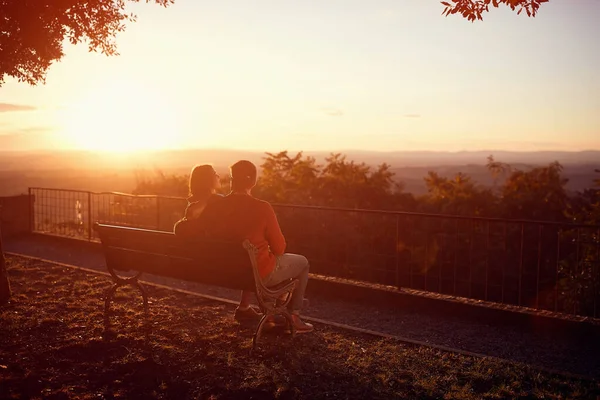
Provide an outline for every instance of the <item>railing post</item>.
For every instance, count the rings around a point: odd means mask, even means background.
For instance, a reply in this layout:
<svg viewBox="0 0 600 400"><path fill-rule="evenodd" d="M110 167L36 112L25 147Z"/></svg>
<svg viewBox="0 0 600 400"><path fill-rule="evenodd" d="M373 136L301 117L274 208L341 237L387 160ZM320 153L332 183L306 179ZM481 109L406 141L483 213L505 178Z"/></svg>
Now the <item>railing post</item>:
<svg viewBox="0 0 600 400"><path fill-rule="evenodd" d="M29 225L30 233L33 233L35 228L34 219L34 203L32 195L32 189L30 186L28 189L29 213Z"/></svg>
<svg viewBox="0 0 600 400"><path fill-rule="evenodd" d="M487 302L488 301L489 295L489 281L490 259L490 221L487 221L486 228L486 262L485 277L485 281L484 298Z"/></svg>
<svg viewBox="0 0 600 400"><path fill-rule="evenodd" d="M558 311L559 286L559 281L560 259L560 255L561 235L561 231L560 227L557 231L557 240L556 263L555 275L554 290L554 312Z"/></svg>
<svg viewBox="0 0 600 400"><path fill-rule="evenodd" d="M522 304L522 288L524 260L523 261L524 253L524 223L521 223L520 240L520 256L518 276L518 305L521 306Z"/></svg>
<svg viewBox="0 0 600 400"><path fill-rule="evenodd" d="M453 272L453 290L452 294L456 296L457 290L457 270L458 254L458 250L460 245L459 240L459 220L455 218L454 241L454 249Z"/></svg>
<svg viewBox="0 0 600 400"><path fill-rule="evenodd" d="M508 262L508 225L506 221L504 221L503 228L503 258L501 276L501 303L505 303L505 292L506 270Z"/></svg>
<svg viewBox="0 0 600 400"><path fill-rule="evenodd" d="M600 229L598 229L596 233L596 258L595 263L592 263L592 281L593 287L592 291L593 295L593 317L596 318L597 316L597 301L599 296L598 289L598 283L600 276Z"/></svg>
<svg viewBox="0 0 600 400"><path fill-rule="evenodd" d="M397 213L396 218L396 230L395 245L396 267L395 272L396 288L401 289L400 281L399 258L399 235L400 225L399 216Z"/></svg>
<svg viewBox="0 0 600 400"><path fill-rule="evenodd" d="M429 237L429 230L430 226L429 219L425 218L424 224L425 238L425 242L424 246L425 248L423 260L424 274L424 290L427 291L428 289L428 278L430 266L428 257L429 253L429 245L428 241Z"/></svg>
<svg viewBox="0 0 600 400"><path fill-rule="evenodd" d="M473 243L474 241L474 237L475 223L473 219L469 219L470 223L469 244L469 284L468 297L472 299L473 285L473 253L474 247Z"/></svg>
<svg viewBox="0 0 600 400"><path fill-rule="evenodd" d="M88 240L91 241L92 239L92 213L91 204L92 206L91 197L91 192L88 191Z"/></svg>
<svg viewBox="0 0 600 400"><path fill-rule="evenodd" d="M539 300L540 294L540 274L542 254L543 227L540 223L538 226L538 250L536 280L536 285L535 308L539 310L540 304Z"/></svg>
<svg viewBox="0 0 600 400"><path fill-rule="evenodd" d="M160 198L158 195L156 198L156 230L160 230Z"/></svg>

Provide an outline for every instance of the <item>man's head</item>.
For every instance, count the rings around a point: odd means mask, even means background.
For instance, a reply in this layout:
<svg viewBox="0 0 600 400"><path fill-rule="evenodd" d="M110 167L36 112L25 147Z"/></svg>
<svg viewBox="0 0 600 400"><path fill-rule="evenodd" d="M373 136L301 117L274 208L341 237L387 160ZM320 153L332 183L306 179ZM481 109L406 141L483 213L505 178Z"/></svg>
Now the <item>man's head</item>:
<svg viewBox="0 0 600 400"><path fill-rule="evenodd" d="M233 191L244 191L252 189L255 186L257 177L257 171L256 167L252 162L245 160L241 160L230 166L231 180L232 178L231 185Z"/></svg>

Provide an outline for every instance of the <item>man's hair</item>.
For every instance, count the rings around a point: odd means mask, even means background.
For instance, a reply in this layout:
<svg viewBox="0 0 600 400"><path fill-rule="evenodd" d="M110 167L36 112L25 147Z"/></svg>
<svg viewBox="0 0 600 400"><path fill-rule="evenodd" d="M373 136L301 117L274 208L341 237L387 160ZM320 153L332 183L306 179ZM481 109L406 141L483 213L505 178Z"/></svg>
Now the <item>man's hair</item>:
<svg viewBox="0 0 600 400"><path fill-rule="evenodd" d="M257 173L257 169L255 165L251 162L246 160L241 160L230 166L231 177L232 179L232 190L244 190L251 189L256 183Z"/></svg>

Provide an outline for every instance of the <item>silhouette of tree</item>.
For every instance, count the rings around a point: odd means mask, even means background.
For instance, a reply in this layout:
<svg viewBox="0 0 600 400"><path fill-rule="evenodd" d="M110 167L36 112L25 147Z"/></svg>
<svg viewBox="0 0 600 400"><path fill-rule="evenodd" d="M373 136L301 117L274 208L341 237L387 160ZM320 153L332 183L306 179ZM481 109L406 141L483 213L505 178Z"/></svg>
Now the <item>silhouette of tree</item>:
<svg viewBox="0 0 600 400"><path fill-rule="evenodd" d="M155 170L153 176L149 176L143 171L136 171L136 186L132 193L138 195L145 195L149 194L163 196L169 196L188 197L188 183L189 175L177 175L173 174L169 175L160 170Z"/></svg>
<svg viewBox="0 0 600 400"><path fill-rule="evenodd" d="M305 204L340 207L389 209L397 203L395 196L402 192L402 185L395 182L389 165L384 163L374 170L364 163L357 163L347 160L343 154L332 154L326 158L324 166L318 165L313 157L303 156L302 151L291 157L286 150L277 154L267 153L261 166L262 174L255 192L256 196L277 203Z"/></svg>
<svg viewBox="0 0 600 400"><path fill-rule="evenodd" d="M575 222L584 224L587 223L595 225L600 225L600 178L593 180L594 187L585 189L572 197L568 216ZM600 173L600 170L595 170L596 173Z"/></svg>
<svg viewBox="0 0 600 400"><path fill-rule="evenodd" d="M531 17L535 17L541 4L550 1L548 0L450 0L448 1L441 1L441 4L445 6L442 15L461 14L463 18L473 21L477 19L482 20L482 14L485 12L489 12L489 5L498 8L501 3L509 7L514 11L517 10L517 15L524 11Z"/></svg>
<svg viewBox="0 0 600 400"><path fill-rule="evenodd" d="M552 221L563 221L565 217L565 211L568 205L568 197L565 187L568 180L561 175L563 168L559 162L554 162L545 167L537 167L528 171L514 170L503 185L501 199L504 209L505 216L509 218L519 218Z"/></svg>
<svg viewBox="0 0 600 400"><path fill-rule="evenodd" d="M428 195L422 200L430 205L429 211L446 214L480 216L489 215L493 215L495 210L496 200L491 190L477 185L473 182L469 176L459 173L452 179L441 177L436 172L430 171L424 179L428 190Z"/></svg>
<svg viewBox="0 0 600 400"><path fill-rule="evenodd" d="M272 153L266 153L263 164L261 165L262 171L255 193L259 197L264 198L272 202L279 203L283 202L297 204L315 204L315 196L318 189L318 176L320 172L320 166L316 164L316 160L312 157L303 156L302 152L297 153L294 157L290 157L287 151L283 151L276 154Z"/></svg>
<svg viewBox="0 0 600 400"><path fill-rule="evenodd" d="M385 204L391 195L401 187L394 185L393 174L390 170L390 166L385 163L377 167L376 171L372 171L370 166L363 163L358 164L353 161L347 161L346 156L336 152L325 159L327 163L321 174L321 198L325 205L333 206L337 203L341 207L364 208L386 208Z"/></svg>
<svg viewBox="0 0 600 400"><path fill-rule="evenodd" d="M90 51L98 51L109 56L118 54L115 39L117 33L124 30L126 23L135 21L135 15L124 12L127 1L139 2L139 0L43 0L36 1L20 0L6 0L0 3L0 87L4 82L5 76L14 77L20 81L34 85L44 81L48 69L53 62L58 61L63 57L63 43L66 38L73 44L87 42ZM167 6L174 0L154 0L158 5Z"/></svg>
<svg viewBox="0 0 600 400"><path fill-rule="evenodd" d="M491 5L497 8L501 3L511 8L513 11L518 10L517 15L524 11L531 17L535 17L542 3L547 3L549 0L452 0L450 1L443 1L441 2L445 7L442 15L460 14L465 18L472 22L476 20L483 20L482 14L490 11L489 6Z"/></svg>

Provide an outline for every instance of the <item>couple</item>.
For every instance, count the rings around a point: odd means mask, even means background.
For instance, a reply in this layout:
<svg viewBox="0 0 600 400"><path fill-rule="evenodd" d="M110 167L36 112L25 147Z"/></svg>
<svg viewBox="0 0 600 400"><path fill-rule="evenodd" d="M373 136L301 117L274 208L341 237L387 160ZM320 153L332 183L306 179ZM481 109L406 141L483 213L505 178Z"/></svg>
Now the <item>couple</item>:
<svg viewBox="0 0 600 400"><path fill-rule="evenodd" d="M189 179L189 197L184 219L175 225L175 235L190 237L205 233L216 239L232 239L242 241L247 239L258 248L257 261L260 275L265 286L274 286L289 279L296 278L300 281L295 291L289 304L292 319L297 333L305 333L313 331L313 326L300 320L300 312L305 301L304 295L308 281L309 263L305 257L297 254L285 253L286 242L279 225L273 208L268 202L254 198L251 194L251 189L256 185L257 175L256 166L249 161L241 160L230 166L231 191L226 197L215 193L220 186L219 176L211 165L200 165L193 168ZM235 312L235 319L239 321L260 319L261 315L250 304L254 293L243 290L240 303Z"/></svg>

